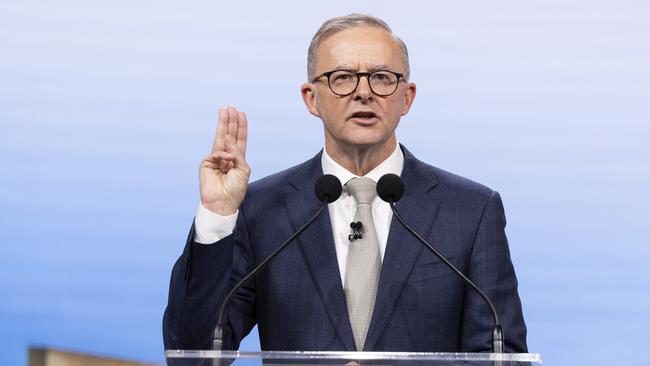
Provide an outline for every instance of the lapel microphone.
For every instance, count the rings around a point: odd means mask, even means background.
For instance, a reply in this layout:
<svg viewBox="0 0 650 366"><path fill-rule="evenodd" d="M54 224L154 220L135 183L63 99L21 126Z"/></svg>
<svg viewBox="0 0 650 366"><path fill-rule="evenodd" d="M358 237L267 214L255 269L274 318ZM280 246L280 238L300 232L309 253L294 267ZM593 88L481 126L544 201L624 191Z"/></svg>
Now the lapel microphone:
<svg viewBox="0 0 650 366"><path fill-rule="evenodd" d="M479 289L477 285L475 284L434 248L402 219L395 207L395 202L399 201L403 195L405 190L404 185L400 177L397 175L388 173L381 177L378 181L376 187L378 195L382 200L389 203L391 209L398 220L406 230L419 240L428 249L456 274L483 299L490 309L493 317L492 350L493 353L504 353L504 341L502 329L494 306L485 293Z"/></svg>
<svg viewBox="0 0 650 366"><path fill-rule="evenodd" d="M353 242L359 239L363 238L363 234L364 230L363 225L361 221L356 221L358 222L351 222L350 225L352 232L348 237L349 241Z"/></svg>
<svg viewBox="0 0 650 366"><path fill-rule="evenodd" d="M314 187L316 196L322 204L315 214L301 227L282 244L237 283L226 296L219 310L218 316L218 320L213 333L213 342L212 346L214 351L221 351L223 346L223 320L225 311L235 294L245 283L256 275L260 270L266 266L268 262L283 250L300 234L319 217L327 205L335 201L340 197L342 190L342 186L340 180L333 175L326 174L320 177L316 182ZM218 362L212 364L218 365Z"/></svg>

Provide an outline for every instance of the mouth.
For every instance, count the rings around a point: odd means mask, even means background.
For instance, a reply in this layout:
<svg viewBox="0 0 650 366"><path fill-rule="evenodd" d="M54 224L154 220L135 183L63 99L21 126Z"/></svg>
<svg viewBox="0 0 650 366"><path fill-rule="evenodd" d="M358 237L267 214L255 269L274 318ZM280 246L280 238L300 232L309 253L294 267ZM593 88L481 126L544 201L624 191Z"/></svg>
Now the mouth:
<svg viewBox="0 0 650 366"><path fill-rule="evenodd" d="M350 120L354 120L357 122L364 124L373 123L378 120L378 115L371 111L359 111L351 114L349 118Z"/></svg>

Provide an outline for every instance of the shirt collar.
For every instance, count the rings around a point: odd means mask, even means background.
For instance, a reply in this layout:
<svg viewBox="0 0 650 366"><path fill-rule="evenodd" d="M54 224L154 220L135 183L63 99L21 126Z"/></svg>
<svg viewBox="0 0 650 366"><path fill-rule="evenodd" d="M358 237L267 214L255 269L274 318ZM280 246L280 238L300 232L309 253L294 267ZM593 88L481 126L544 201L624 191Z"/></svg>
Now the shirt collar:
<svg viewBox="0 0 650 366"><path fill-rule="evenodd" d="M400 175L403 169L404 161L404 155L400 148L399 143L397 143L394 151L383 161L364 176L367 177L376 182L384 175L390 173ZM325 149L324 150L321 159L322 169L324 174L331 174L337 177L344 186L351 178L359 177L349 171L332 159Z"/></svg>

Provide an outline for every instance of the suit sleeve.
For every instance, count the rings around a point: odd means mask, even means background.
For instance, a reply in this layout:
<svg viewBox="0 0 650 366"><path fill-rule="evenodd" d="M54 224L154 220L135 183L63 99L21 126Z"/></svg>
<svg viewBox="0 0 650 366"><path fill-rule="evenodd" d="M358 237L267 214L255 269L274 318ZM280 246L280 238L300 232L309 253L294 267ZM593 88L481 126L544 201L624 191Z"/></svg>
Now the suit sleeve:
<svg viewBox="0 0 650 366"><path fill-rule="evenodd" d="M494 304L502 326L505 340L504 350L508 353L527 353L526 336L526 328L523 317L521 304L517 289L518 283L510 256L507 239L505 232L506 221L502 202L498 192L492 192L484 208L479 225L476 232L468 269L469 276L486 294ZM493 320L489 308L477 294L468 287L465 290L465 301L462 318L462 338L461 350L468 352L483 352L491 350Z"/></svg>
<svg viewBox="0 0 650 366"><path fill-rule="evenodd" d="M237 281L252 269L252 263L246 219L242 209L239 215L234 233L213 244L207 245L195 242L194 224L191 229L182 254L173 267L171 276L168 303L163 320L163 335L165 349L211 349L213 332L218 316L219 309L227 294ZM242 339L248 334L255 324L255 300L254 279L237 292L231 306L226 311L224 323L224 349L237 349Z"/></svg>

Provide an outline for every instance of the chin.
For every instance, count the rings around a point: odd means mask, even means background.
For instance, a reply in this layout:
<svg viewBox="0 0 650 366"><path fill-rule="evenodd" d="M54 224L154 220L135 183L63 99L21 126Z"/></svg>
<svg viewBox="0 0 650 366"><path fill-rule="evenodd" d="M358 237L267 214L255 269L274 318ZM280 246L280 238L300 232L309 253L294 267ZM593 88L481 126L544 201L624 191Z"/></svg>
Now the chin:
<svg viewBox="0 0 650 366"><path fill-rule="evenodd" d="M336 145L340 146L342 148L370 148L383 146L389 144L391 140L391 134L383 128L350 128L340 131L340 134L328 134L327 138Z"/></svg>
<svg viewBox="0 0 650 366"><path fill-rule="evenodd" d="M387 141L382 139L376 138L364 137L360 137L358 138L353 138L346 141L348 145L360 148L368 148L377 146L384 145L388 142Z"/></svg>

